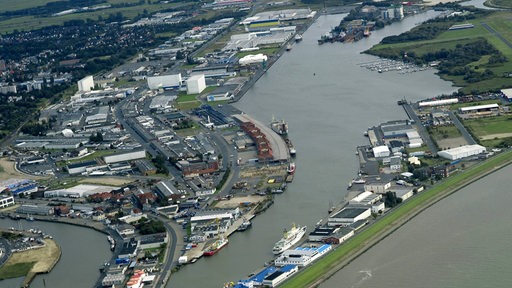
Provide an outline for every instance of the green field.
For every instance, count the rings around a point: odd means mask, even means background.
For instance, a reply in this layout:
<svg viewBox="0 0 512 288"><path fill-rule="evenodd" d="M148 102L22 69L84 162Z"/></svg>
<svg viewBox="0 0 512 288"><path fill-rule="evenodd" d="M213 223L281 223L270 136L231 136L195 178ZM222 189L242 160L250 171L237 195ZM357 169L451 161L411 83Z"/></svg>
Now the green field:
<svg viewBox="0 0 512 288"><path fill-rule="evenodd" d="M484 2L485 7L486 6L498 8L507 9L512 9L512 1L508 0L488 0Z"/></svg>
<svg viewBox="0 0 512 288"><path fill-rule="evenodd" d="M481 137L482 136L504 133L512 133L512 116L502 115L503 116L498 116L486 118L472 119L464 120L464 124L477 136Z"/></svg>
<svg viewBox="0 0 512 288"><path fill-rule="evenodd" d="M460 137L462 137L461 133L455 125L450 125L448 126L444 126L434 127L429 131L431 136L437 141L444 139Z"/></svg>
<svg viewBox="0 0 512 288"><path fill-rule="evenodd" d="M14 11L19 10L36 7L43 6L51 2L55 2L58 0L32 0L28 1L14 0L0 0L0 3L1 11Z"/></svg>
<svg viewBox="0 0 512 288"><path fill-rule="evenodd" d="M0 280L14 278L22 277L28 274L28 273L36 262L28 262L26 263L19 263L11 265L5 265L0 268Z"/></svg>
<svg viewBox="0 0 512 288"><path fill-rule="evenodd" d="M503 165L508 165L512 160L512 152L510 151L497 155L489 160L473 166L462 173L458 174L446 179L435 186L421 193L402 204L384 216L377 222L353 237L333 251L286 282L281 286L287 288L308 287L321 279L325 279L325 274L335 272L343 267L337 266L340 262L363 251L368 245L369 241L376 240L378 234L384 235L387 233L392 233L397 227L398 222L407 216L412 215L417 212L416 208L427 207L448 194L455 191L497 168Z"/></svg>
<svg viewBox="0 0 512 288"><path fill-rule="evenodd" d="M155 3L153 4L145 4L128 7L111 8L88 12L70 14L59 16L42 17L28 16L18 17L0 21L0 33L9 33L15 30L23 31L34 30L53 25L61 25L67 21L80 19L85 20L89 19L96 20L100 17L105 19L109 17L110 14L122 13L123 16L129 19L133 19L145 10L149 13L157 12L166 9L189 5L193 4L193 1L188 2L170 3ZM113 1L116 2L126 2L124 1Z"/></svg>
<svg viewBox="0 0 512 288"><path fill-rule="evenodd" d="M458 44L462 45L476 41L479 39L485 39L505 56L509 62L498 64L487 64L489 56L484 56L480 59L468 65L473 71L482 72L487 69L491 70L495 74L494 78L473 83L469 83L464 80L462 76L453 76L441 75L445 79L454 82L455 86L463 87L462 91L468 93L472 91L485 91L504 88L512 86L512 78L508 77L502 77L504 73L508 73L512 72L512 49L506 45L503 41L483 27L481 22L485 22L507 40L512 42L512 21L510 21L510 12L499 11L476 19L472 19L465 22L473 24L475 27L470 29L456 30L451 31L447 30L439 35L434 39L428 40L388 44L380 44L371 48L370 52L383 57L400 57L405 52L410 53L414 52L416 56L420 56L443 49L454 49Z"/></svg>

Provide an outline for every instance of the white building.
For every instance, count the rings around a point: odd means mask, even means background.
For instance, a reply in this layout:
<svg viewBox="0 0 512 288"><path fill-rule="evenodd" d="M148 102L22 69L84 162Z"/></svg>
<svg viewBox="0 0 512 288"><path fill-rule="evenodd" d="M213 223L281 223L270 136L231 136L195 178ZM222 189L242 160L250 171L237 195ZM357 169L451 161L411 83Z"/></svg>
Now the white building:
<svg viewBox="0 0 512 288"><path fill-rule="evenodd" d="M372 150L375 157L378 158L383 157L387 157L390 155L390 151L388 147L385 145L381 145L383 146L378 146L373 148Z"/></svg>
<svg viewBox="0 0 512 288"><path fill-rule="evenodd" d="M391 182L368 182L364 185L364 189L367 191L370 191L375 193L384 194L391 186Z"/></svg>
<svg viewBox="0 0 512 288"><path fill-rule="evenodd" d="M298 267L299 266L290 264L285 266L269 275L265 277L265 278L262 283L265 287L275 287L290 277L298 271Z"/></svg>
<svg viewBox="0 0 512 288"><path fill-rule="evenodd" d="M137 150L139 151L135 151L124 153L105 156L103 157L105 162L107 164L133 160L142 159L146 157L146 151L144 150Z"/></svg>
<svg viewBox="0 0 512 288"><path fill-rule="evenodd" d="M180 74L168 75L149 77L147 77L147 82L149 89L173 88L180 87L182 82L181 72Z"/></svg>
<svg viewBox="0 0 512 288"><path fill-rule="evenodd" d="M187 94L198 94L202 92L206 87L205 76L204 74L200 74L198 75L194 75L189 78L186 82Z"/></svg>
<svg viewBox="0 0 512 288"><path fill-rule="evenodd" d="M275 266L279 267L292 264L300 267L304 267L308 265L320 257L332 250L332 246L328 244L324 244L323 246L310 248L308 247L297 247L297 248L284 251L275 261Z"/></svg>
<svg viewBox="0 0 512 288"><path fill-rule="evenodd" d="M450 98L452 99L447 99L428 101L420 102L419 105L420 108L423 107L442 106L445 105L449 105L458 103L458 98Z"/></svg>
<svg viewBox="0 0 512 288"><path fill-rule="evenodd" d="M14 197L12 196L7 196L3 195L1 196L0 197L0 209L2 209L11 206L15 204Z"/></svg>
<svg viewBox="0 0 512 288"><path fill-rule="evenodd" d="M246 65L258 63L266 62L268 58L266 55L262 54L258 54L256 55L247 55L239 60L239 64L243 66Z"/></svg>
<svg viewBox="0 0 512 288"><path fill-rule="evenodd" d="M78 86L78 91L81 92L86 92L91 91L94 87L94 82L92 74L83 78L77 82Z"/></svg>
<svg viewBox="0 0 512 288"><path fill-rule="evenodd" d="M369 191L365 191L353 198L349 201L349 204L354 205L371 205L377 202L382 199L382 195L380 194L375 194Z"/></svg>
<svg viewBox="0 0 512 288"><path fill-rule="evenodd" d="M385 208L385 204L384 202L380 202L375 204L371 206L371 212L375 214L378 214L383 212Z"/></svg>
<svg viewBox="0 0 512 288"><path fill-rule="evenodd" d="M451 160L455 160L475 155L486 152L486 148L480 145L475 144L473 145L467 145L454 148L441 151L438 152L438 155L443 158Z"/></svg>

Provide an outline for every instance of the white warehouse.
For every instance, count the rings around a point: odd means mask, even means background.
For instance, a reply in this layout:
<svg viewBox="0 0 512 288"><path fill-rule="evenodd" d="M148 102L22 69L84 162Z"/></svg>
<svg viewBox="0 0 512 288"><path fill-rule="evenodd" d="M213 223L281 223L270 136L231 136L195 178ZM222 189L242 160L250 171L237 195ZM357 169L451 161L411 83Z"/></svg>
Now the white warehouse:
<svg viewBox="0 0 512 288"><path fill-rule="evenodd" d="M146 157L146 151L144 150L139 150L137 151L133 151L125 153L104 156L104 159L105 163L109 164L114 163L133 160L142 159Z"/></svg>
<svg viewBox="0 0 512 288"><path fill-rule="evenodd" d="M268 57L266 55L262 54L258 54L256 55L248 55L240 59L239 60L239 64L243 66L246 65L257 63L259 63L267 61Z"/></svg>
<svg viewBox="0 0 512 288"><path fill-rule="evenodd" d="M205 76L204 74L197 74L199 75L194 75L189 78L186 82L187 94L198 94L202 92L206 87Z"/></svg>
<svg viewBox="0 0 512 288"><path fill-rule="evenodd" d="M486 152L486 148L480 145L474 144L476 145L467 145L441 151L438 152L438 155L443 158L451 160L455 160L475 155Z"/></svg>
<svg viewBox="0 0 512 288"><path fill-rule="evenodd" d="M149 89L158 89L180 87L182 82L182 80L181 73L178 74L149 77L148 76L147 81Z"/></svg>
<svg viewBox="0 0 512 288"><path fill-rule="evenodd" d="M94 82L92 74L83 78L77 82L78 86L78 91L81 92L86 92L91 91L94 87Z"/></svg>

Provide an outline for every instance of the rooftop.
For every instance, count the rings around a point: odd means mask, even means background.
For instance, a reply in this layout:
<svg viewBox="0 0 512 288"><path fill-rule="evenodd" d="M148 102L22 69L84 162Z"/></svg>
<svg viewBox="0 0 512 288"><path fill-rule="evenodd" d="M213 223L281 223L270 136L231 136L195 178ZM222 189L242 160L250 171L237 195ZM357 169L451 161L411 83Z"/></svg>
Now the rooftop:
<svg viewBox="0 0 512 288"><path fill-rule="evenodd" d="M346 207L330 217L331 218L354 218L368 210L370 208L351 207Z"/></svg>

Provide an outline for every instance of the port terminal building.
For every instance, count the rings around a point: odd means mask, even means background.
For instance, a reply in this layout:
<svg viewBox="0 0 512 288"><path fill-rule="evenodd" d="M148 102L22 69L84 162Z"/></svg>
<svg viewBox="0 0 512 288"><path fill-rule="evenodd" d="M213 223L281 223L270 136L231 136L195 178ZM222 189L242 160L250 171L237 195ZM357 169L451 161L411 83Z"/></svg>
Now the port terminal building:
<svg viewBox="0 0 512 288"><path fill-rule="evenodd" d="M332 250L332 246L328 244L325 244L318 247L298 247L294 249L290 249L283 252L275 261L275 265L279 267L289 265L296 265L300 267L304 267L310 264L314 261L322 256Z"/></svg>
<svg viewBox="0 0 512 288"><path fill-rule="evenodd" d="M348 226L360 220L364 220L371 216L371 207L355 207L347 206L339 211L329 216L328 221L328 226Z"/></svg>

